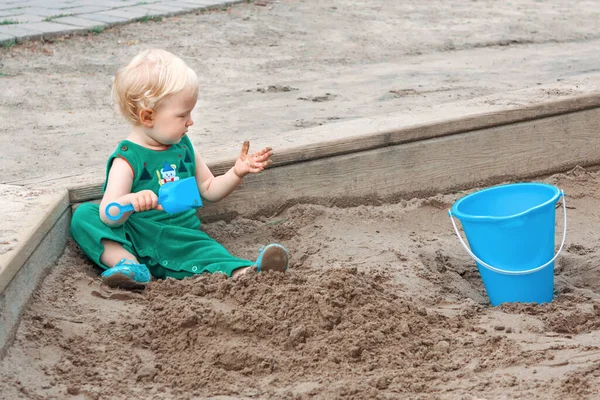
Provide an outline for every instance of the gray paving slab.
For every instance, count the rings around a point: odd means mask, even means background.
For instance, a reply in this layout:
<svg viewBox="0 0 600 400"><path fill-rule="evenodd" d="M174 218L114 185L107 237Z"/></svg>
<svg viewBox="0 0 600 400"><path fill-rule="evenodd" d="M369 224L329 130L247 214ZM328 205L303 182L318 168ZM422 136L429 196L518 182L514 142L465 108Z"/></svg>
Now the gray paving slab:
<svg viewBox="0 0 600 400"><path fill-rule="evenodd" d="M65 1L60 1L38 0L30 0L28 1L21 1L17 3L19 7L36 7L43 8L58 9L64 6L63 5L69 3Z"/></svg>
<svg viewBox="0 0 600 400"><path fill-rule="evenodd" d="M8 43L8 42L16 40L15 36L8 34L4 33L0 33L0 43L4 43L2 42Z"/></svg>
<svg viewBox="0 0 600 400"><path fill-rule="evenodd" d="M46 17L41 16L37 15L26 14L22 14L20 15L14 15L7 19L11 20L9 21L14 21L20 24L38 22L42 22Z"/></svg>
<svg viewBox="0 0 600 400"><path fill-rule="evenodd" d="M36 30L44 34L56 34L63 33L68 34L77 29L76 27L53 22L40 22L36 23L20 24L27 29Z"/></svg>
<svg viewBox="0 0 600 400"><path fill-rule="evenodd" d="M85 28L106 27L107 23L99 21L92 20L81 17L62 17L64 18L59 18L53 21L57 23L76 26L81 28Z"/></svg>
<svg viewBox="0 0 600 400"><path fill-rule="evenodd" d="M189 10L190 7L175 6L162 4L160 3L154 3L156 4L151 4L143 5L144 8L157 11L162 11L165 13L175 13L182 12L188 10Z"/></svg>
<svg viewBox="0 0 600 400"><path fill-rule="evenodd" d="M19 14L28 14L37 15L45 17L50 17L54 16L59 15L64 12L59 9L51 8L32 7L29 7L25 8L19 9L18 8Z"/></svg>
<svg viewBox="0 0 600 400"><path fill-rule="evenodd" d="M16 6L8 4L4 4L0 3L0 12L1 12L5 10L14 10Z"/></svg>
<svg viewBox="0 0 600 400"><path fill-rule="evenodd" d="M170 1L168 2L169 6L178 7L180 7L189 10L194 10L199 8L199 6L194 4L186 3L182 1ZM158 4L164 4L165 2L161 3Z"/></svg>
<svg viewBox="0 0 600 400"><path fill-rule="evenodd" d="M204 6L209 7L223 5L223 6L236 3L238 3L241 1L231 1L211 0L179 0L182 2L188 3L202 7Z"/></svg>
<svg viewBox="0 0 600 400"><path fill-rule="evenodd" d="M42 32L20 26L22 24L16 24L14 25L0 25L0 34L6 34L11 35L18 40L24 39L41 35Z"/></svg>
<svg viewBox="0 0 600 400"><path fill-rule="evenodd" d="M112 8L108 6L91 6L89 5L85 6L77 5L75 6L71 5L70 7L66 7L61 9L62 13L75 14L82 14L91 13L109 10Z"/></svg>
<svg viewBox="0 0 600 400"><path fill-rule="evenodd" d="M71 34L98 26L109 26L139 20L145 17L154 17L178 14L204 8L212 8L245 2L245 0L102 0L0 0L0 22L9 21L16 23L0 25L0 44L17 40L33 39L50 35Z"/></svg>
<svg viewBox="0 0 600 400"><path fill-rule="evenodd" d="M174 13L172 12L167 12L165 11L148 8L146 7L148 6L138 6L146 10L146 15L145 13L144 17L161 17L171 15Z"/></svg>
<svg viewBox="0 0 600 400"><path fill-rule="evenodd" d="M132 1L110 0L81 0L78 2L84 5L91 5L104 6L108 6L112 8L116 8L133 6L141 1Z"/></svg>
<svg viewBox="0 0 600 400"><path fill-rule="evenodd" d="M82 17L86 17L84 18L95 21L103 22L109 25L112 25L120 23L125 23L131 20L127 19L129 18L113 16L109 15L105 15L101 13L92 13L90 14L83 14Z"/></svg>
<svg viewBox="0 0 600 400"><path fill-rule="evenodd" d="M0 16L3 17L18 15L22 14L24 13L19 10L11 9L8 9L4 10L0 10Z"/></svg>
<svg viewBox="0 0 600 400"><path fill-rule="evenodd" d="M16 7L23 8L32 8L55 9L59 9L63 6L64 2L56 2L48 1L44 2L34 1L22 1L24 2L15 3Z"/></svg>
<svg viewBox="0 0 600 400"><path fill-rule="evenodd" d="M125 18L130 20L134 20L145 17L150 14L150 10L145 8L141 6L136 6L134 7L130 7L115 9L107 11L101 12L99 14L114 16Z"/></svg>

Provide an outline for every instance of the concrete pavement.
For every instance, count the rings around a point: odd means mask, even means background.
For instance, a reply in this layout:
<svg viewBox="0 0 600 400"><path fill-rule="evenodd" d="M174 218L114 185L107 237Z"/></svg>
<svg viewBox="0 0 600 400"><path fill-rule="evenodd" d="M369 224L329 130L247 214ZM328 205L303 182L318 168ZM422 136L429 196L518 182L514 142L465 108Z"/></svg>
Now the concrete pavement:
<svg viewBox="0 0 600 400"><path fill-rule="evenodd" d="M91 0L0 0L0 46L8 47L20 41L39 39L70 34L85 34L89 32L100 32L107 27L139 20L144 20L208 9L222 8L235 3L245 2L245 0Z"/></svg>

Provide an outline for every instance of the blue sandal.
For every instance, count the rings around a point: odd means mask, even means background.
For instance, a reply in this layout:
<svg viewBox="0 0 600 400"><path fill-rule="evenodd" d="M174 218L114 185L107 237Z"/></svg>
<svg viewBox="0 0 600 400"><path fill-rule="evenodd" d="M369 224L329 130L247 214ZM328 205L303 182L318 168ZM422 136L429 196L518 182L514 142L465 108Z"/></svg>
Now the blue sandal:
<svg viewBox="0 0 600 400"><path fill-rule="evenodd" d="M145 264L138 264L131 260L122 259L113 267L108 269L101 274L102 282L108 286L129 289L142 287L151 281L151 276L149 270Z"/></svg>
<svg viewBox="0 0 600 400"><path fill-rule="evenodd" d="M263 271L273 271L284 272L288 269L289 261L289 253L284 247L278 244L270 244L259 249L259 255L256 261L256 264L258 272Z"/></svg>

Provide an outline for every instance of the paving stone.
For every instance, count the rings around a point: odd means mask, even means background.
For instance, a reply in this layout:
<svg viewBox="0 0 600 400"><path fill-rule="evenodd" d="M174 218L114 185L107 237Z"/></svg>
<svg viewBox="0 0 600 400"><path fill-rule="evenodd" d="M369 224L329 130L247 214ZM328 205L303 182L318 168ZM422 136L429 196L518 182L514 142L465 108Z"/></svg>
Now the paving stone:
<svg viewBox="0 0 600 400"><path fill-rule="evenodd" d="M0 0L0 21L7 20L18 22L18 24L0 25L0 44L4 40L38 37L44 34L67 34L82 31L96 27L128 22L144 18L175 14L205 8L217 8L222 6L245 2L246 0L113 0Z"/></svg>
<svg viewBox="0 0 600 400"><path fill-rule="evenodd" d="M11 21L15 21L19 23L20 24L32 22L42 22L46 17L35 15L23 14L25 15L17 15L11 16L7 19Z"/></svg>
<svg viewBox="0 0 600 400"><path fill-rule="evenodd" d="M0 25L0 34L6 34L14 36L17 39L23 39L41 35L42 32L31 29L26 28L19 24L13 25Z"/></svg>
<svg viewBox="0 0 600 400"><path fill-rule="evenodd" d="M85 28L104 27L108 25L103 22L86 19L82 17L75 17L71 16L69 17L65 17L59 18L53 21L59 23L69 25L77 26L78 27Z"/></svg>
<svg viewBox="0 0 600 400"><path fill-rule="evenodd" d="M111 24L122 23L129 21L129 19L124 17L120 17L108 15L106 15L99 13L92 13L88 14L84 14L80 16L82 17L86 17L84 18L95 21L103 22L107 24Z"/></svg>
<svg viewBox="0 0 600 400"><path fill-rule="evenodd" d="M1 4L0 2L0 12L4 11L15 10L16 6L8 4Z"/></svg>
<svg viewBox="0 0 600 400"><path fill-rule="evenodd" d="M64 34L68 34L73 32L71 31L77 30L77 28L71 25L65 25L53 22L39 22L37 23L21 24L24 28L29 29L36 30L43 33Z"/></svg>
<svg viewBox="0 0 600 400"><path fill-rule="evenodd" d="M12 17L19 14L13 13L6 13L2 11L0 11L0 21L11 20L11 16Z"/></svg>
<svg viewBox="0 0 600 400"><path fill-rule="evenodd" d="M83 5L105 6L112 8L118 8L123 7L132 6L140 2L139 0L128 1L112 0L80 0L77 2Z"/></svg>
<svg viewBox="0 0 600 400"><path fill-rule="evenodd" d="M71 4L70 7L66 7L61 9L62 12L66 14L79 14L92 13L102 11L110 10L111 8L112 7L104 6L82 6L78 5L74 6L75 5Z"/></svg>
<svg viewBox="0 0 600 400"><path fill-rule="evenodd" d="M213 0L179 0L179 2L187 3L196 5L200 7L204 6L209 7L218 6L223 5L221 6L232 5L230 4L245 2L245 0L240 1L240 0L229 1Z"/></svg>
<svg viewBox="0 0 600 400"><path fill-rule="evenodd" d="M46 17L50 17L59 15L64 12L58 9L49 8L29 7L28 8L24 8L20 10L22 14L28 14L41 16Z"/></svg>
<svg viewBox="0 0 600 400"><path fill-rule="evenodd" d="M0 45L3 43L10 42L8 41L16 40L15 36L9 34L1 33L0 34Z"/></svg>
<svg viewBox="0 0 600 400"><path fill-rule="evenodd" d="M114 16L121 17L131 20L142 18L146 16L150 15L151 11L147 9L140 6L134 7L129 7L117 9L101 12L99 14Z"/></svg>
<svg viewBox="0 0 600 400"><path fill-rule="evenodd" d="M0 15L2 18L3 19L8 19L9 17L19 15L26 14L26 12L20 9L15 9L11 10L4 10L0 11ZM32 15L36 15L38 14L32 13L27 13Z"/></svg>
<svg viewBox="0 0 600 400"><path fill-rule="evenodd" d="M183 8L187 10L194 10L200 8L200 6L188 3L184 3L183 1L169 1L169 5L175 7L179 7Z"/></svg>
<svg viewBox="0 0 600 400"><path fill-rule="evenodd" d="M58 9L62 7L65 2L59 1L21 1L15 4L22 8L35 8L54 9Z"/></svg>
<svg viewBox="0 0 600 400"><path fill-rule="evenodd" d="M165 11L148 8L148 6L140 6L146 10L146 15L145 13L144 17L159 17L168 16L169 13Z"/></svg>
<svg viewBox="0 0 600 400"><path fill-rule="evenodd" d="M159 11L162 11L166 13L175 13L184 11L190 9L179 6L173 6L169 4L168 6L160 3L155 3L157 4L150 4L141 6L148 9Z"/></svg>

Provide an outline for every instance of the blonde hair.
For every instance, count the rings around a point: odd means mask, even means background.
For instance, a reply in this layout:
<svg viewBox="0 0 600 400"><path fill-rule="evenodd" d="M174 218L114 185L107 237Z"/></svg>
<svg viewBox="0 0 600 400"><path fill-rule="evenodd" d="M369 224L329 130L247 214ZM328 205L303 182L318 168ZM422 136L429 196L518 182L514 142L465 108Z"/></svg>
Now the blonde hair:
<svg viewBox="0 0 600 400"><path fill-rule="evenodd" d="M112 96L118 108L125 118L135 125L140 125L139 112L143 109L157 109L160 101L171 95L187 89L192 90L194 96L198 96L199 84L198 79L194 71L180 58L167 51L159 49L151 49L140 52L126 67L120 69L116 74L113 81Z"/></svg>

